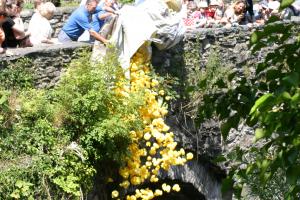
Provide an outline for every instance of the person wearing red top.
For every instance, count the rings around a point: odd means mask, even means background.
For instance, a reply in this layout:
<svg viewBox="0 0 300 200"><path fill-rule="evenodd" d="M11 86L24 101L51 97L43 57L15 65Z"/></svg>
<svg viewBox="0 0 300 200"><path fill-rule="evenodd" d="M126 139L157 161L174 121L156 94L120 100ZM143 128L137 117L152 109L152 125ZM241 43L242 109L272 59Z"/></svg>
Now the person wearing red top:
<svg viewBox="0 0 300 200"><path fill-rule="evenodd" d="M207 21L208 26L210 27L214 25L214 24L218 24L220 19L216 16L216 12L219 6L219 2L216 0L211 0L211 1L208 8L205 13L208 20Z"/></svg>
<svg viewBox="0 0 300 200"><path fill-rule="evenodd" d="M219 5L219 4L216 0L212 0L209 5L208 9L206 11L206 16L210 18L214 18L215 16L216 11Z"/></svg>

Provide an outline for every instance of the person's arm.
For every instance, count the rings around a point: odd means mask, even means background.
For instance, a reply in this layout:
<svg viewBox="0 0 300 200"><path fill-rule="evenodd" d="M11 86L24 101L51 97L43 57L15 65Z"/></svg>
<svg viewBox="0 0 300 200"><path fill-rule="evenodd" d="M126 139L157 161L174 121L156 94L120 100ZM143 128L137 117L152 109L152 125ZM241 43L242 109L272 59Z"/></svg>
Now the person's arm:
<svg viewBox="0 0 300 200"><path fill-rule="evenodd" d="M106 39L98 33L95 31L91 29L90 28L89 32L91 36L95 38L95 39L104 43L105 44L109 43L108 42L108 40Z"/></svg>
<svg viewBox="0 0 300 200"><path fill-rule="evenodd" d="M3 30L2 30L0 26L0 46L1 48L1 44L4 42L5 38L5 34Z"/></svg>
<svg viewBox="0 0 300 200"><path fill-rule="evenodd" d="M77 19L77 24L83 28L85 30L89 31L90 35L95 38L95 39L104 43L106 43L109 41L107 40L94 30L93 31L93 27L91 23L89 23L89 21L88 17L84 16L81 16L81 17Z"/></svg>
<svg viewBox="0 0 300 200"><path fill-rule="evenodd" d="M51 36L53 32L53 30L49 21L48 19L47 22L45 20L44 23L42 33L43 36L41 42L44 43L48 44L52 44L54 43L51 37Z"/></svg>
<svg viewBox="0 0 300 200"><path fill-rule="evenodd" d="M104 6L103 6L102 10L112 13L115 13L115 11L112 7Z"/></svg>
<svg viewBox="0 0 300 200"><path fill-rule="evenodd" d="M16 25L15 24L12 28L14 34L16 39L19 39L17 40L25 38L27 36L24 31L25 30L23 30L19 27Z"/></svg>
<svg viewBox="0 0 300 200"><path fill-rule="evenodd" d="M45 39L42 40L41 43L52 44L54 44L54 42L50 39L45 38Z"/></svg>
<svg viewBox="0 0 300 200"><path fill-rule="evenodd" d="M105 12L107 13L99 14L98 17L100 20L103 20L110 16L114 15L114 14L110 12Z"/></svg>
<svg viewBox="0 0 300 200"><path fill-rule="evenodd" d="M103 11L103 5L98 5L95 10L93 14L97 13L101 11Z"/></svg>

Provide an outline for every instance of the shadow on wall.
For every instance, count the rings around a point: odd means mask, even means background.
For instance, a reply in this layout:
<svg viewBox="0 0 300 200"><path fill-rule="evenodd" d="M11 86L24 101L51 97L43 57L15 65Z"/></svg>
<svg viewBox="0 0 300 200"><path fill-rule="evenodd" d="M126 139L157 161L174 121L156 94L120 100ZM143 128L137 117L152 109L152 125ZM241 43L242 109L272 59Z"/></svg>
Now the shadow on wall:
<svg viewBox="0 0 300 200"><path fill-rule="evenodd" d="M178 79L179 83L179 85L175 88L178 93L179 93L181 97L184 93L184 87L187 74L185 66L186 66L184 56L185 52L184 51L184 41L181 41L181 42L172 48L170 49L161 51L153 45L152 46L152 64L154 67L155 71L163 77L171 76Z"/></svg>

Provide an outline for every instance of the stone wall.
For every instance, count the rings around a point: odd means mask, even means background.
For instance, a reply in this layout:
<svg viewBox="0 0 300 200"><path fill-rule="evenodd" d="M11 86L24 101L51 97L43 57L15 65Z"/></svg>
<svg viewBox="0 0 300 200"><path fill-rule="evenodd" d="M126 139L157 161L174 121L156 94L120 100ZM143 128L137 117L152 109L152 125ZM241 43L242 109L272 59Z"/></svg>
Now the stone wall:
<svg viewBox="0 0 300 200"><path fill-rule="evenodd" d="M191 77L195 76L196 72L200 70L206 66L209 56L213 53L218 56L222 65L238 71L247 69L251 71L256 64L261 61L272 48L266 48L254 54L252 54L249 48L249 40L254 29L244 26L237 26L239 27L194 30L187 32L183 41L170 50L164 51L160 51L154 48L152 60L153 65L156 66L158 72L162 74L171 74L178 77L180 82L179 92L183 92L182 88L186 89L188 80ZM186 102L177 102L172 108L172 113L169 117L169 122L176 132L178 132L178 141L187 148L196 150L199 155L203 156L209 159L218 156L222 151L222 146L221 137L218 130L219 124L212 120L202 124L200 128L196 128L192 120L187 120L188 116L185 116L185 111ZM238 127L244 133L239 135L247 137L239 140L234 137L229 139L236 142L240 141L247 141L251 135L251 131L244 127ZM300 22L294 22L296 26L295 29L300 31ZM256 27L257 30L263 27ZM292 22L283 22L287 24Z"/></svg>
<svg viewBox="0 0 300 200"><path fill-rule="evenodd" d="M240 27L208 29L200 29L187 32L183 41L178 44L174 47L165 51L160 51L154 47L153 50L152 62L158 72L163 75L168 73L179 78L181 85L178 92L186 87L185 80L197 70L206 66L207 60L209 56L212 52L216 52L224 66L230 66L237 69L246 64L250 66L259 61L266 52L262 51L253 56L248 48L250 35L254 30L244 26L238 26ZM9 61L14 61L24 56L32 59L35 64L33 66L37 75L36 81L38 87L50 87L57 82L65 64L69 63L72 58L76 55L75 50L79 48L86 47L91 49L91 45L80 43L72 43L65 45L52 45L29 48L11 50L14 56L7 57L2 55L0 57L3 66ZM173 127L177 127L180 132L188 127L190 132L196 133L197 138L190 137L188 132L186 138L183 134L179 134L183 145L189 148L193 148L197 146L198 153L209 157L213 157L217 155L221 152L221 140L220 136L217 132L215 122L208 122L204 124L202 130L190 128L194 125L190 122L182 123L183 119L183 114L178 105L174 105L173 110L176 115L170 115L170 122ZM65 18L72 10L65 10L55 14L60 17L64 12ZM62 25L58 22L57 26Z"/></svg>
<svg viewBox="0 0 300 200"><path fill-rule="evenodd" d="M36 47L13 49L9 50L12 55L8 56L0 54L0 74L2 68L6 67L11 62L15 62L21 59L28 58L30 63L32 61L32 70L34 74L36 88L50 88L54 86L59 81L61 74L65 71L66 67L72 60L78 56L78 52L84 50L91 51L91 44L75 42L72 42L67 44L53 45L47 45Z"/></svg>
<svg viewBox="0 0 300 200"><path fill-rule="evenodd" d="M74 7L59 7L54 14L53 18L50 22L53 29L53 37L57 37L58 34L64 24L70 15L76 8ZM25 28L27 30L29 22L31 18L34 13L34 10L25 10L21 12L21 18L22 18L24 22Z"/></svg>
<svg viewBox="0 0 300 200"><path fill-rule="evenodd" d="M220 130L220 123L213 119L209 120L196 127L194 121L188 113L187 104L192 102L184 98L170 104L170 111L167 119L167 123L171 128L179 145L187 150L193 151L197 156L197 160L184 167L173 167L165 176L166 178L183 180L183 182L191 183L204 195L206 199L231 199L232 197L230 190L227 195L222 197L221 190L221 180L225 175L227 170L225 166L219 166L213 163L212 160L222 154L230 151L236 146L243 148L249 147L253 138L253 130L250 128L241 124L237 130L231 130L226 144L222 141ZM177 88L179 93L184 94L189 77L195 77L196 72L206 67L210 54L214 53L218 55L222 65L237 70L253 69L252 67L263 59L267 52L272 51L272 48L264 49L254 54L252 54L249 48L249 41L251 34L254 30L246 26L238 26L240 27L209 29L201 29L187 32L183 41L171 49L166 51L160 51L154 48L152 60L153 65L156 66L157 71L163 75L170 74L179 78L180 86ZM299 22L296 28L300 29Z"/></svg>
<svg viewBox="0 0 300 200"><path fill-rule="evenodd" d="M181 86L180 85L178 93L185 92L181 89L187 87L187 81L191 76L195 76L195 73L206 66L209 57L211 53L217 54L223 66L239 69L246 64L246 65L250 66L259 61L266 52L261 52L256 55L252 55L249 49L249 39L253 30L246 27L241 26L232 28L202 29L195 31L187 32L183 41L172 49L165 51L160 51L156 49L153 52L153 58L152 62L154 66L158 66L157 69L160 74L168 74L170 73L179 78ZM173 105L172 106L172 111L168 118L168 122L175 133L177 141L187 149L190 149L198 153L199 156L208 160L217 156L222 152L222 145L221 136L219 130L219 123L213 120L203 123L200 128L196 128L193 122L187 113L186 106L187 102L181 101Z"/></svg>

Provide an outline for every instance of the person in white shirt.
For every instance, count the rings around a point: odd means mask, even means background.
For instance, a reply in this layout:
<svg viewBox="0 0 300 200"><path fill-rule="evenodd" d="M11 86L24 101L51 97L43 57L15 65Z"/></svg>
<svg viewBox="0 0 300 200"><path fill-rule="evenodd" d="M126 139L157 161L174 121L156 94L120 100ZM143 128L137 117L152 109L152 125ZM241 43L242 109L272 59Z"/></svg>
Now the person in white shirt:
<svg viewBox="0 0 300 200"><path fill-rule="evenodd" d="M51 36L53 32L53 30L50 24L49 20L51 20L56 9L56 8L53 3L49 2L46 3L42 4L41 4L38 10L32 17L29 23L28 30L29 33L30 31L30 40L33 45L38 45L44 43L51 44L54 42L51 40Z"/></svg>

